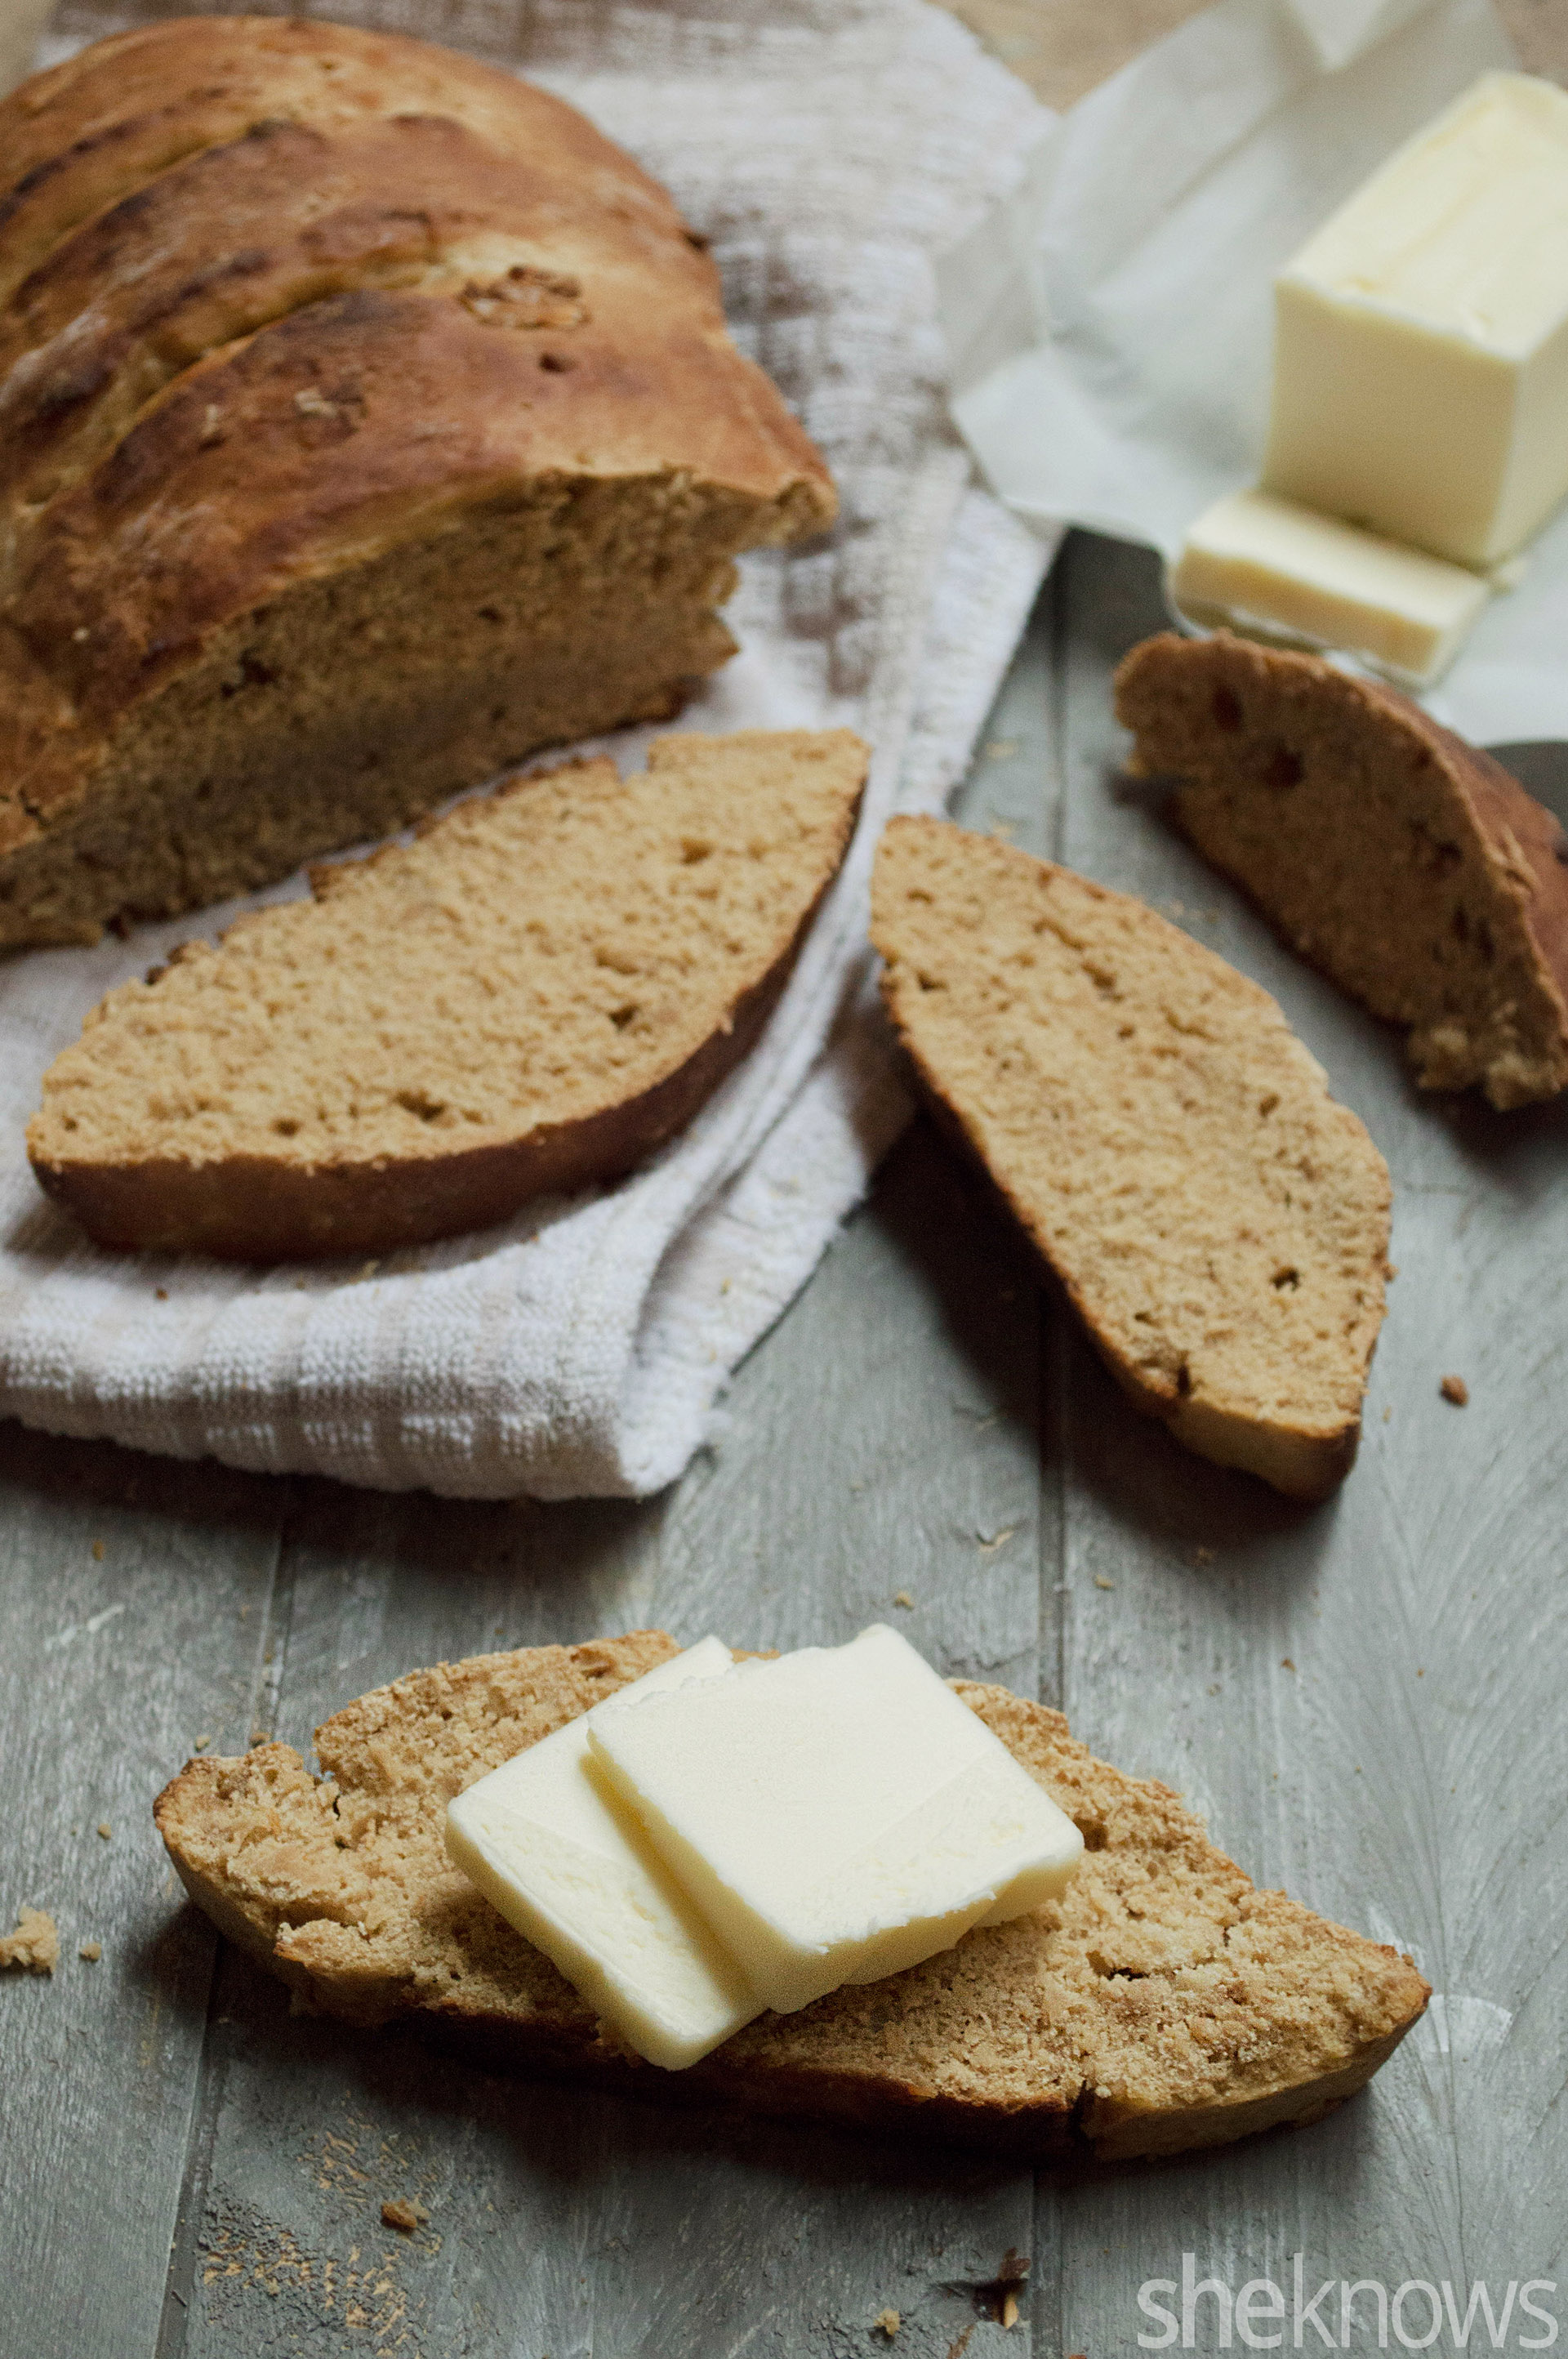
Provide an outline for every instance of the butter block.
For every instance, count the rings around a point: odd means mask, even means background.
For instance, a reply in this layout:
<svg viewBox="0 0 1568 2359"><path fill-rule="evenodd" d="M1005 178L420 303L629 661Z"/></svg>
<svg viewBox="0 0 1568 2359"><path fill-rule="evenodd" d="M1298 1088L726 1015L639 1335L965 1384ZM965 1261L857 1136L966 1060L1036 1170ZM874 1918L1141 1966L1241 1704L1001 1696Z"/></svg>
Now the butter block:
<svg viewBox="0 0 1568 2359"><path fill-rule="evenodd" d="M538 1948L643 2057L676 2071L697 2060L760 2011L763 2001L649 1846L639 1826L613 1805L585 1768L589 1732L601 1705L548 1735L468 1788L449 1806L445 1832L449 1854L513 1927ZM730 1669L730 1649L709 1636L620 1691L625 1697L683 1691L687 1681L710 1682Z"/></svg>
<svg viewBox="0 0 1568 2359"><path fill-rule="evenodd" d="M866 1983L918 1964L982 1922L1006 1920L1063 1893L1083 1852L1079 1831L900 1635L875 1625L846 1646L737 1664L727 1677L643 1698L635 1689L595 1710L589 1727L592 1758L606 1785L639 1817L663 1858L771 2007L791 2013L846 1983Z"/></svg>
<svg viewBox="0 0 1568 2359"><path fill-rule="evenodd" d="M1463 564L1488 568L1520 548L1568 492L1568 92L1530 75L1488 73L1392 158L1317 232L1276 280L1274 393L1263 488Z"/></svg>
<svg viewBox="0 0 1568 2359"><path fill-rule="evenodd" d="M1355 653L1406 685L1426 686L1444 671L1489 596L1488 583L1476 573L1268 494L1252 490L1225 496L1205 512L1190 529L1170 577L1171 597L1193 622Z"/></svg>

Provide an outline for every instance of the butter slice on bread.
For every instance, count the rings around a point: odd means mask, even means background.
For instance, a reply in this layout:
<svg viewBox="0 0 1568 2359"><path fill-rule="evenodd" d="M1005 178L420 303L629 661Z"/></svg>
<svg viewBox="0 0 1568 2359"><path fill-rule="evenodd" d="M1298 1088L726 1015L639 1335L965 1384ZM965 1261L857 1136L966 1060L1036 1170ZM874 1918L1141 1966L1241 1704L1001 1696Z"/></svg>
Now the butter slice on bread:
<svg viewBox="0 0 1568 2359"><path fill-rule="evenodd" d="M1386 1166L1357 1118L1330 1099L1325 1077L1267 993L1141 903L999 842L932 819L892 821L878 851L871 934L886 962L882 989L895 1026L938 1117L978 1156L1072 1300L1106 1363L1131 1398L1191 1449L1305 1499L1325 1495L1353 1463L1368 1364L1383 1314L1390 1196Z"/></svg>
<svg viewBox="0 0 1568 2359"><path fill-rule="evenodd" d="M1488 756L1440 725L1399 692L1312 656L1261 647L1224 634L1198 642L1163 634L1132 649L1116 676L1117 715L1135 735L1137 769L1177 781L1172 807L1179 824L1212 864L1241 885L1292 946L1380 1017L1410 1028L1406 1050L1422 1088L1480 1086L1499 1109L1555 1096L1568 1082L1568 846L1558 821Z"/></svg>
<svg viewBox="0 0 1568 2359"><path fill-rule="evenodd" d="M1364 2084L1422 2012L1430 1990L1409 1961L1250 1883L1165 1786L1125 1777L1071 1740L1062 1715L994 1687L961 1683L957 1690L1084 1832L1087 1854L1065 1898L1005 1925L975 1929L956 1948L888 1981L845 1988L789 2017L763 2015L690 2071L668 2074L633 2056L539 1952L510 1928L447 1858L442 1835L446 1802L482 1775L677 1651L662 1632L498 1654L415 1673L346 1706L316 1733L322 1780L287 1745L265 1744L239 1759L193 1758L158 1798L157 1821L187 1890L221 1929L282 1978L307 2008L365 2027L406 2018L495 2066L593 2082L632 2093L927 2135L1007 2156L1125 2158L1220 2144L1276 2124L1314 2121Z"/></svg>
<svg viewBox="0 0 1568 2359"><path fill-rule="evenodd" d="M27 1147L39 1181L103 1245L266 1261L392 1249L502 1221L528 1198L618 1178L688 1120L758 1037L849 840L869 759L860 739L843 731L670 736L653 744L647 773L622 779L606 758L523 779L427 823L415 842L315 873L313 899L269 908L239 921L218 944L189 943L158 974L112 992L47 1073Z"/></svg>

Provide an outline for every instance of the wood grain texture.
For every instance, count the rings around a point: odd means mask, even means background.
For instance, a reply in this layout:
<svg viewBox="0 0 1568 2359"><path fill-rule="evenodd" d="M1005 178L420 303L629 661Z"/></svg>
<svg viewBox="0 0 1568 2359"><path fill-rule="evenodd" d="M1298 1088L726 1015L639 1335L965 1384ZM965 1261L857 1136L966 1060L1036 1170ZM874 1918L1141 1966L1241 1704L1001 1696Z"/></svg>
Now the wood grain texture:
<svg viewBox="0 0 1568 2359"><path fill-rule="evenodd" d="M1306 1512L1184 1455L1125 1406L964 1170L917 1125L797 1305L740 1374L719 1445L661 1502L473 1506L242 1478L8 1434L0 1607L12 1812L0 1827L0 1901L53 1906L67 1940L56 1983L0 1982L5 2171L23 2301L0 2308L3 2359L253 2359L296 2351L769 2359L875 2350L878 2313L901 2311L897 2352L974 2359L1133 2350L1141 2280L1179 2275L1183 2252L1237 2286L1252 2277L1433 2281L1556 2276L1563 2236L1565 2028L1562 1527L1568 1462L1560 1412L1565 1116L1449 1114L1406 1084L1397 1041L1294 961L1117 773L1108 679L1123 648L1159 619L1152 566L1135 553L1078 538L1044 598L978 759L965 815L1147 897L1272 989L1394 1168L1399 1281L1376 1364L1362 1461L1336 1505ZM1107 1757L1183 1788L1248 1870L1350 1924L1412 1947L1444 1998L1368 2095L1317 2128L1179 2164L1063 2181L907 2157L819 2131L723 2121L494 2079L418 2047L291 2018L277 1985L212 1946L202 1920L166 1894L145 1808L197 1734L233 1746L256 1724L305 1746L317 1720L351 1695L438 1657L648 1624L780 1645L842 1637L876 1614L895 1620L944 1667L1036 1688ZM992 2315L1009 2253L1033 2263L1016 2329ZM1568 766L1540 753L1522 762L1533 789L1568 809ZM381 2202L403 2195L429 2214L408 2238L383 2227ZM1437 1396L1451 1369L1471 1386L1464 1411ZM105 1962L75 1959L89 1925Z"/></svg>
<svg viewBox="0 0 1568 2359"><path fill-rule="evenodd" d="M1564 1659L1566 1112L1448 1111L1406 1083L1397 1041L1296 961L1117 775L1108 682L1124 647L1162 621L1148 560L1084 538L1070 545L986 734L964 814L1147 898L1271 989L1393 1168L1399 1276L1374 1371L1361 1461L1336 1504L1303 1511L1184 1455L1125 1406L970 1180L923 1126L913 1131L799 1302L740 1374L719 1446L658 1503L472 1506L242 1477L0 1431L0 1908L49 1907L64 1937L55 1980L0 1977L1 2359L252 2359L302 2351L540 2359L781 2359L876 2351L878 2312L900 2310L899 2359L1016 2359L1134 2350L1141 2280L1179 2275L1183 2251L1227 2278L1402 2278L1563 2277L1568 2158ZM438 1657L649 1624L778 1646L843 1637L874 1615L895 1620L937 1663L1043 1694L1108 1758L1184 1788L1247 1870L1350 1924L1412 1948L1444 1998L1368 2095L1317 2129L1186 2162L1064 2183L907 2158L827 2134L689 2117L490 2078L397 2038L367 2042L307 2021L177 1901L147 1816L157 1788L200 1736L236 1750L256 1725L307 1747L315 1722L354 1693ZM1004 0L1070 75L1110 70L1132 17L1065 0ZM1539 71L1568 68L1563 0L1513 0ZM990 2316L1009 2252L1033 2264L1012 2332ZM1529 752L1525 781L1568 817L1568 762ZM406 2239L381 2225L381 2201L403 2195L429 2213ZM1469 1384L1464 1410L1438 1397L1446 1372ZM1003 0L963 0L995 29Z"/></svg>

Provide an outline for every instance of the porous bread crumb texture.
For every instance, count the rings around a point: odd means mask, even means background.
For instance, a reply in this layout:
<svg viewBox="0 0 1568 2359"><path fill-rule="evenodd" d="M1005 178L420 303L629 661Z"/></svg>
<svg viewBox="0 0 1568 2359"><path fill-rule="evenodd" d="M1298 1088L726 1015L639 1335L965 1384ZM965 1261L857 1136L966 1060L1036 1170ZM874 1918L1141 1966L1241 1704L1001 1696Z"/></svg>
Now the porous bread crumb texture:
<svg viewBox="0 0 1568 2359"><path fill-rule="evenodd" d="M937 1114L978 1157L1070 1297L1107 1364L1132 1397L1189 1447L1303 1497L1321 1496L1349 1470L1368 1366L1383 1313L1390 1206L1388 1170L1357 1118L1331 1100L1324 1075L1265 992L1141 903L996 841L937 820L895 820L882 837L874 876L872 937L885 962L883 992L894 1023Z"/></svg>
<svg viewBox="0 0 1568 2359"><path fill-rule="evenodd" d="M223 1931L269 1964L308 2007L368 2027L407 2017L500 2064L595 2079L671 2101L724 2099L752 2110L825 2116L953 2138L1000 2152L1127 2156L1216 2144L1281 2121L1314 2119L1365 2082L1423 2009L1429 1989L1408 1961L1251 1884L1164 1786L1124 1777L1071 1740L1062 1716L996 1688L959 1684L958 1692L1084 1832L1087 1854L1065 1898L1004 1926L983 1928L910 1973L835 1994L794 2016L762 2016L691 2071L666 2075L635 2057L539 1953L503 1921L445 1855L445 1805L476 1779L678 1650L665 1634L643 1631L621 1639L498 1654L414 1674L349 1705L318 1730L319 1779L290 1747L270 1743L236 1760L192 1759L158 1799L157 1822L188 1890Z"/></svg>
<svg viewBox="0 0 1568 2359"><path fill-rule="evenodd" d="M1262 647L1223 633L1200 642L1163 634L1131 650L1116 676L1117 715L1135 735L1137 769L1180 781L1172 804L1179 823L1207 859L1243 886L1293 947L1381 1018L1410 1027L1407 1052L1422 1088L1479 1086L1499 1109L1553 1096L1568 1083L1568 847L1557 821L1489 756L1434 723L1406 697L1312 656Z"/></svg>
<svg viewBox="0 0 1568 2359"><path fill-rule="evenodd" d="M860 739L845 730L655 740L645 773L622 780L607 758L522 781L427 823L413 843L316 872L313 896L242 919L219 945L187 944L160 973L112 993L48 1072L27 1144L41 1181L105 1243L265 1257L388 1248L501 1217L531 1194L617 1176L687 1118L754 1038L849 842L869 757Z"/></svg>
<svg viewBox="0 0 1568 2359"><path fill-rule="evenodd" d="M52 1974L59 1962L59 1943L57 1924L49 1913L26 1906L20 1910L15 1930L9 1936L0 1936L0 1971L21 1971L48 1975Z"/></svg>
<svg viewBox="0 0 1568 2359"><path fill-rule="evenodd" d="M243 16L153 24L81 52L0 103L0 947L93 939L108 919L169 914L277 877L310 853L386 831L540 746L671 713L734 647L718 618L740 550L823 528L836 506L824 464L765 378L728 340L715 268L665 193L568 106L494 67L398 35Z"/></svg>

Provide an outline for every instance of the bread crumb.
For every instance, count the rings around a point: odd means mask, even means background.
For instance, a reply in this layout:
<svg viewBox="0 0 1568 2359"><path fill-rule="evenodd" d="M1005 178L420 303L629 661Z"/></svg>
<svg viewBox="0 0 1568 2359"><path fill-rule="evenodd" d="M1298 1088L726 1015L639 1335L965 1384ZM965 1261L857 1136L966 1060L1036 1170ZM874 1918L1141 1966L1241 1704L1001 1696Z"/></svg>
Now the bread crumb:
<svg viewBox="0 0 1568 2359"><path fill-rule="evenodd" d="M902 2324L902 2317L898 2310L890 2306L885 2308L878 2314L874 2323L875 2330L880 2332L890 2342L897 2335Z"/></svg>
<svg viewBox="0 0 1568 2359"><path fill-rule="evenodd" d="M1114 1591L1116 1583L1113 1580L1103 1575L1098 1574L1094 1576L1096 1587L1103 1591Z"/></svg>
<svg viewBox="0 0 1568 2359"><path fill-rule="evenodd" d="M1281 1658L1281 1667L1292 1672L1296 1671L1296 1666L1292 1658L1287 1656Z"/></svg>
<svg viewBox="0 0 1568 2359"><path fill-rule="evenodd" d="M79 1944L78 1957L86 1962L92 1962L100 1961L102 1957L102 1945L95 1940L90 1940Z"/></svg>
<svg viewBox="0 0 1568 2359"><path fill-rule="evenodd" d="M204 1734L197 1736L194 1742L194 1750L199 1753L206 1750L211 1743L211 1734Z"/></svg>
<svg viewBox="0 0 1568 2359"><path fill-rule="evenodd" d="M894 1593L892 1602L894 1605L907 1610L914 1610L914 1599L906 1590L901 1590Z"/></svg>
<svg viewBox="0 0 1568 2359"><path fill-rule="evenodd" d="M92 1544L92 1553L95 1561L101 1562L104 1560L104 1543L100 1539L94 1539Z"/></svg>
<svg viewBox="0 0 1568 2359"><path fill-rule="evenodd" d="M1457 1407L1467 1406L1469 1398L1468 1387L1464 1379L1456 1375L1447 1375L1442 1378L1439 1388L1441 1396L1444 1400Z"/></svg>
<svg viewBox="0 0 1568 2359"><path fill-rule="evenodd" d="M1017 2324L1019 2317L1019 2307L1016 2295L1009 2290L1003 2297L1000 2310L1000 2323L1003 2329L1009 2331Z"/></svg>
<svg viewBox="0 0 1568 2359"><path fill-rule="evenodd" d="M381 2217L384 2224L403 2234L411 2234L429 2217L426 2209L411 2200L399 2198L384 2201L381 2209Z"/></svg>
<svg viewBox="0 0 1568 2359"><path fill-rule="evenodd" d="M59 1938L57 1925L47 1912L24 1906L19 1911L16 1930L11 1935L0 1938L0 1970L14 1970L52 1975L59 1959Z"/></svg>
<svg viewBox="0 0 1568 2359"><path fill-rule="evenodd" d="M161 1301L166 1301L169 1299L168 1288L159 1287L155 1289L155 1299Z"/></svg>
<svg viewBox="0 0 1568 2359"><path fill-rule="evenodd" d="M113 1831L111 1822L105 1820L98 1822L96 1832L101 1838L106 1841L111 1839Z"/></svg>

